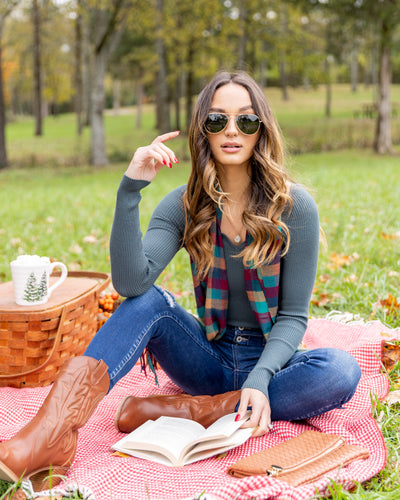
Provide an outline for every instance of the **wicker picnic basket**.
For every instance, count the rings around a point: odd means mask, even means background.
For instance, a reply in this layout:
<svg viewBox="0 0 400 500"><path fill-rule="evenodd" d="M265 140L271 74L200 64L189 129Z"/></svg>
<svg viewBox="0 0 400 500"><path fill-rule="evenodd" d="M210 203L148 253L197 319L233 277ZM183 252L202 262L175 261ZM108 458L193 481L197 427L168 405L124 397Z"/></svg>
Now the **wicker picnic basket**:
<svg viewBox="0 0 400 500"><path fill-rule="evenodd" d="M82 355L97 330L98 300L100 294L108 285L110 281L109 275L105 273L80 271L69 271L67 278L61 286L55 290L47 303L39 306L20 306L15 304L12 282L0 284L0 387L28 387L45 386L52 383L65 360L72 357Z"/></svg>

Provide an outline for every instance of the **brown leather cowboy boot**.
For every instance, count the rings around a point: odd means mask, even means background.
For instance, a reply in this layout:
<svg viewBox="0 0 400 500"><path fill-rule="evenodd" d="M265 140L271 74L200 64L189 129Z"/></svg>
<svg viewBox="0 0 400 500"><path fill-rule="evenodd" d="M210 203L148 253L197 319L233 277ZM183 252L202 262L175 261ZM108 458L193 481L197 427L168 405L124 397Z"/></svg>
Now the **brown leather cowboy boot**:
<svg viewBox="0 0 400 500"><path fill-rule="evenodd" d="M151 395L147 397L140 397L128 396L122 400L117 410L115 418L115 426L120 432L129 433L151 418L153 420L163 416L170 416L190 419L198 422L206 428L219 418L235 411L236 406L240 400L240 391L238 390L212 396L207 395L193 396L186 394L164 395Z"/></svg>
<svg viewBox="0 0 400 500"><path fill-rule="evenodd" d="M107 371L107 365L103 362L87 356L81 356L67 360L63 366L41 408L33 419L11 439L0 444L0 479L16 482L21 478L30 478L35 489L44 489L48 487L48 483L42 482L52 471L51 486L56 484L62 480L56 476L64 473L74 460L78 435L78 429L84 425L90 417L100 401L108 391L109 385L109 377Z"/></svg>

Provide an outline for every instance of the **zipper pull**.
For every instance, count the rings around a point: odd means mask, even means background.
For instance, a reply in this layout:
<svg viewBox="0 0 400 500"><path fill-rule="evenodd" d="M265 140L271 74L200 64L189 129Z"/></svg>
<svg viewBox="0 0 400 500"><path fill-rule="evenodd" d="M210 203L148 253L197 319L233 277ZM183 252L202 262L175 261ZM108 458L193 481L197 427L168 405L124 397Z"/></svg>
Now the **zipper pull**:
<svg viewBox="0 0 400 500"><path fill-rule="evenodd" d="M279 474L283 469L284 468L276 465L272 465L271 468L266 470L266 474L269 476L275 476L279 475Z"/></svg>

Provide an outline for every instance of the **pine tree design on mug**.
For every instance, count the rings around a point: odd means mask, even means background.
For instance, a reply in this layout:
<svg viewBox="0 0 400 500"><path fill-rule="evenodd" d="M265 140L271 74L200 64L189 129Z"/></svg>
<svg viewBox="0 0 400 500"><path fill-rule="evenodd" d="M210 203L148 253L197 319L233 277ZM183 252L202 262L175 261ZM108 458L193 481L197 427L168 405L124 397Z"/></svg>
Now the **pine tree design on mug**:
<svg viewBox="0 0 400 500"><path fill-rule="evenodd" d="M42 300L45 295L47 295L47 287L46 272L44 272L38 285L37 280L35 274L33 272L29 275L24 292L24 299L28 302L36 302Z"/></svg>

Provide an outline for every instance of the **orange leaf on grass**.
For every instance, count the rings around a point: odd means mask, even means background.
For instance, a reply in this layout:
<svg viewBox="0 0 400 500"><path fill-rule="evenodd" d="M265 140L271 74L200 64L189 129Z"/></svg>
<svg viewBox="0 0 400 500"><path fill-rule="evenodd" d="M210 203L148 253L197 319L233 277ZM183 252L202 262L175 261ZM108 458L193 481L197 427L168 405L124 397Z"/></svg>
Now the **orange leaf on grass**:
<svg viewBox="0 0 400 500"><path fill-rule="evenodd" d="M400 304L398 301L397 297L396 297L389 293L387 299L384 299L379 301L382 307L386 308L390 310L399 310L400 306Z"/></svg>
<svg viewBox="0 0 400 500"><path fill-rule="evenodd" d="M335 252L331 254L330 259L330 263L328 264L328 268L332 270L333 270L346 266L350 265L353 260L355 260L353 256L342 254L338 254Z"/></svg>
<svg viewBox="0 0 400 500"><path fill-rule="evenodd" d="M384 239L388 240L399 239L400 237L400 231L397 231L399 232L389 234L384 232L381 232L381 237Z"/></svg>
<svg viewBox="0 0 400 500"><path fill-rule="evenodd" d="M318 307L323 307L332 301L332 300L329 294L325 293L320 293L319 295L312 298L310 303Z"/></svg>

